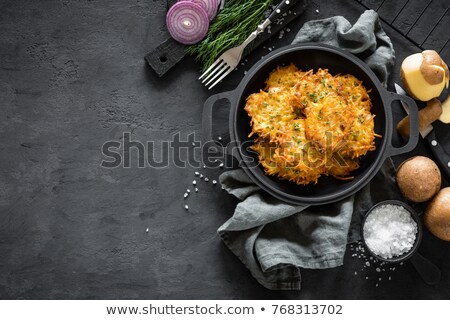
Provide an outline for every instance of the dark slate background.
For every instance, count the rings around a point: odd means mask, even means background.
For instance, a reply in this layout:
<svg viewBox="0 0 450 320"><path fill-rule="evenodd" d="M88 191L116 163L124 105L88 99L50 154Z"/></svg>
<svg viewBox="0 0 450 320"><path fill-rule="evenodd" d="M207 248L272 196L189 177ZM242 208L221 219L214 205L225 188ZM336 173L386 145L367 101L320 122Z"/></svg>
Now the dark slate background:
<svg viewBox="0 0 450 320"><path fill-rule="evenodd" d="M433 287L424 284L409 263L397 267L395 272L385 273L379 287L374 286L379 274L372 268L361 269L364 261L347 254L344 266L328 270L303 270L303 289L299 292L269 291L260 286L241 263L219 240L215 230L232 215L236 200L210 184L199 183L199 193L188 198L189 212L184 211L183 194L194 178L194 168L138 169L134 161L132 168L105 169L101 167L101 146L106 140L121 140L123 132L131 132L134 140L159 142L170 139L177 131L184 137L194 132L200 137L202 104L210 94L197 80L200 67L187 57L163 78L157 78L144 62L144 55L168 37L165 27L165 1L138 0L128 1L48 0L44 1L2 0L0 4L0 268L0 298L7 299L270 299L284 298L317 299L450 298L450 246L426 232L419 251L442 269L442 282ZM233 89L253 63L269 52L267 48L287 45L305 21L342 14L353 23L364 9L357 1L311 1L306 13L293 24L282 40L276 37L251 55L246 63L224 81L214 92ZM419 50L416 46L389 27L384 26L396 45L397 64L389 85L398 80L399 64L405 56ZM216 178L221 169L201 169L211 179ZM414 153L426 155L428 151L422 141ZM404 115L398 105L394 113L397 119Z"/></svg>

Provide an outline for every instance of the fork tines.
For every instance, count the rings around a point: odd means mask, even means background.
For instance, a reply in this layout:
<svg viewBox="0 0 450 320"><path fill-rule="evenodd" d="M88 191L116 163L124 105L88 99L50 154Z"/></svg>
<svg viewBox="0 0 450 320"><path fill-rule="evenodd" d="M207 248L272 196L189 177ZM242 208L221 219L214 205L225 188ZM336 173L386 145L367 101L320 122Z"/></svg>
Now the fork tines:
<svg viewBox="0 0 450 320"><path fill-rule="evenodd" d="M212 88L230 73L233 69L222 57L219 57L199 78L199 80L203 79L202 82L208 89L209 90ZM212 81L217 80L214 82Z"/></svg>

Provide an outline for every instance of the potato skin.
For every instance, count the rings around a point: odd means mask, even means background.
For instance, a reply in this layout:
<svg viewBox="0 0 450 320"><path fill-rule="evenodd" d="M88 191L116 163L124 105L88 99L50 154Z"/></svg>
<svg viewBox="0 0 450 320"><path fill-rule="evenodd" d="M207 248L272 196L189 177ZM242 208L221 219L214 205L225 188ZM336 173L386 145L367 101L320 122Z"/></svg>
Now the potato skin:
<svg viewBox="0 0 450 320"><path fill-rule="evenodd" d="M432 50L426 50L422 52L423 61L421 65L420 70L424 78L429 84L433 85L438 84L445 80L445 77L448 76L448 71L446 71L446 65L442 59L436 51ZM433 66L441 67L443 69L437 69Z"/></svg>
<svg viewBox="0 0 450 320"><path fill-rule="evenodd" d="M450 186L441 190L437 195L430 203L425 211L424 222L427 229L437 237L445 241L450 241Z"/></svg>
<svg viewBox="0 0 450 320"><path fill-rule="evenodd" d="M428 102L426 107L422 108L419 112L419 131L423 130L440 117L443 111L441 103L438 99L434 98ZM397 130L399 134L405 137L409 137L410 133L410 120L408 115L399 122L397 126Z"/></svg>
<svg viewBox="0 0 450 320"><path fill-rule="evenodd" d="M416 156L404 161L398 168L396 175L397 184L402 194L408 199L415 202L424 202L429 200L440 190L441 184L441 175L438 166L429 158L421 156Z"/></svg>

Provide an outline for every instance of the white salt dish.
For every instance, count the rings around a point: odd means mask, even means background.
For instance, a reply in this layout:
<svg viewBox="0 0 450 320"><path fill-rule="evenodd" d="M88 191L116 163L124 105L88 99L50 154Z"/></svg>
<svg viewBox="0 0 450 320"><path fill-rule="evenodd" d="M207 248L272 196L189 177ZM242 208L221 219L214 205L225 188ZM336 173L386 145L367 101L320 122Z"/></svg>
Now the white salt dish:
<svg viewBox="0 0 450 320"><path fill-rule="evenodd" d="M400 262L409 258L416 252L422 237L422 225L416 212L409 206L401 201L393 200L387 200L377 204L370 209L363 220L361 231L361 235L363 242L369 253L381 261L392 262Z"/></svg>

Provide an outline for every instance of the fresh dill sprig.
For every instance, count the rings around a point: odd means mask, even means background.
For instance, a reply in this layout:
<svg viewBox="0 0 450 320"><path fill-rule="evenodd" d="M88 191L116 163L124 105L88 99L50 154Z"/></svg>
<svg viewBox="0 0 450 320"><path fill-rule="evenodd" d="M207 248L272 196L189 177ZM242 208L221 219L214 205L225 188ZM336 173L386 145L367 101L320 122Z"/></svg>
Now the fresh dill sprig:
<svg viewBox="0 0 450 320"><path fill-rule="evenodd" d="M196 61L202 64L204 71L217 59L219 55L227 49L240 45L257 27L263 20L266 12L276 0L227 0L224 9L220 11L210 26L206 38L200 43L187 47L186 53L194 57Z"/></svg>

